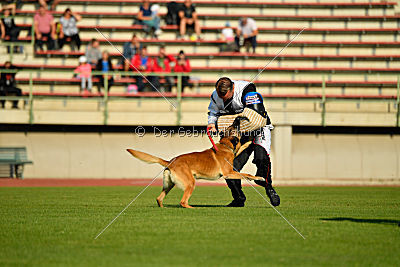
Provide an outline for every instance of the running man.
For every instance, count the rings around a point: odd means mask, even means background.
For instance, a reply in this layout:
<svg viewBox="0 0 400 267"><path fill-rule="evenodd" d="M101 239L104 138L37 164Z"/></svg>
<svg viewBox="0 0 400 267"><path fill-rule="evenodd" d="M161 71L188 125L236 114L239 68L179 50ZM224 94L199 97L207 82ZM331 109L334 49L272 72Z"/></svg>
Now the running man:
<svg viewBox="0 0 400 267"><path fill-rule="evenodd" d="M257 171L256 176L264 177L267 181L254 181L259 185L265 187L267 196L268 196L273 206L278 206L280 203L280 198L272 186L271 173L270 149L271 143L271 129L273 129L268 115L263 104L263 99L260 93L256 92L256 86L252 83L245 81L235 80L231 80L227 77L222 77L215 83L216 90L212 93L208 110L208 127L212 131L216 131L218 116L237 114L242 112L245 107L254 110L262 116L267 119L267 125L257 131L257 135L249 138L253 139L252 144L234 159L234 167L239 173L254 151L254 158L253 162L257 167ZM242 190L241 180L235 179L226 179L227 184L232 193L233 201L226 206L230 207L244 207L246 198Z"/></svg>

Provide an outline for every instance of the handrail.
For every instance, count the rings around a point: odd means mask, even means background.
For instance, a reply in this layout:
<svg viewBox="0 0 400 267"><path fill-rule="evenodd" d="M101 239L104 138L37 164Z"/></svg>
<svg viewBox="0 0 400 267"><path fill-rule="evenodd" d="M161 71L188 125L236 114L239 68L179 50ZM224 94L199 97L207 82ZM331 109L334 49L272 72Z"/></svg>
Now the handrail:
<svg viewBox="0 0 400 267"><path fill-rule="evenodd" d="M48 98L46 99L62 98L70 100L83 100L94 99L103 105L103 124L107 126L109 117L108 102L115 100L120 100L124 99L128 101L135 101L131 98L136 96L135 94L129 95L113 95L109 93L108 86L108 77L114 75L137 76L142 74L135 72L127 72L115 71L103 73L102 71L93 71L91 75L106 75L104 94L91 95L89 99L86 95L76 98L70 98L68 94L63 96L57 95L50 96L36 95L33 91L33 73L53 72L68 73L74 74L72 70L59 70L55 71L51 70L11 69L0 69L0 73L6 73L29 72L29 91L28 96L0 96L0 100L26 100L29 106L29 124L34 124L34 100L39 99ZM396 117L396 127L400 127L400 74L397 80L397 94L394 96L387 96L381 97L366 95L348 95L332 95L326 94L326 78L323 74L321 84L322 94L304 95L265 95L269 101L276 101L277 99L285 102L294 101L312 101L321 105L321 125L326 127L326 115L328 112L325 105L329 101L383 101L395 104L397 108ZM166 98L176 98L176 125L181 125L182 113L182 103L185 99L194 97L204 99L208 99L210 95L198 94L182 94L182 76L189 74L187 73L156 73L143 73L147 76L177 76L177 90L176 94L170 93L164 93ZM153 98L156 97L162 99L162 95L157 95L158 93L154 92L155 96L138 94L139 97Z"/></svg>

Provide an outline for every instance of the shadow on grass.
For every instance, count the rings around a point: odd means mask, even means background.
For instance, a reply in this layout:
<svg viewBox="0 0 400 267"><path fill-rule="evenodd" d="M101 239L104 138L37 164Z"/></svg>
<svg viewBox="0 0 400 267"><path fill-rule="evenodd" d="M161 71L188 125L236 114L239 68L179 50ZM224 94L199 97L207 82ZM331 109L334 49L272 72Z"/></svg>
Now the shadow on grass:
<svg viewBox="0 0 400 267"><path fill-rule="evenodd" d="M191 205L191 206L196 208L209 207L225 207L225 205L203 205L199 204L201 205ZM167 204L164 204L164 207L169 208L183 208L179 205Z"/></svg>
<svg viewBox="0 0 400 267"><path fill-rule="evenodd" d="M320 218L320 220L327 221L337 221L339 222L344 221L348 221L358 223L366 223L381 224L392 225L396 225L400 227L400 220L384 219L361 219L357 218L341 217L336 217L334 218Z"/></svg>

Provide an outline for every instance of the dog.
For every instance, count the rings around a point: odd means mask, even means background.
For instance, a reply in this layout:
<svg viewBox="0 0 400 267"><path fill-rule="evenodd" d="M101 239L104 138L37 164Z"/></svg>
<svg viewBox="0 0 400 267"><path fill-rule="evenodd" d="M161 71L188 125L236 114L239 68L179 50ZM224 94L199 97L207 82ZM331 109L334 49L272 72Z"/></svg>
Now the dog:
<svg viewBox="0 0 400 267"><path fill-rule="evenodd" d="M245 117L237 117L231 126L226 129L220 140L216 145L217 151L212 148L199 152L194 152L180 155L169 161L160 158L143 152L131 149L127 149L128 152L138 159L150 164L157 163L166 168L163 174L163 188L161 193L156 200L159 207L163 207L163 199L175 185L184 191L180 204L183 208L194 208L187 203L195 187L195 179L217 180L221 178L228 179L240 179L259 180L264 181L264 178L238 172L233 169L233 159L251 144L251 140L241 145L240 138L240 121L248 119Z"/></svg>

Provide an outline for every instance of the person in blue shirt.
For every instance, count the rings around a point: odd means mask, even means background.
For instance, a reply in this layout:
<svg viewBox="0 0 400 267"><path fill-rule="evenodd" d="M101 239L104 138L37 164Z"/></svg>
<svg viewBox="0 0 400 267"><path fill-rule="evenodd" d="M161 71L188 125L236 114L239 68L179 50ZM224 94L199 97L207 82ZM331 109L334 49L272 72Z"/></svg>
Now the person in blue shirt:
<svg viewBox="0 0 400 267"><path fill-rule="evenodd" d="M103 51L102 56L102 58L98 60L98 62L96 68L97 71L102 71L103 73L110 72L114 70L109 56L109 52L107 51ZM101 92L101 88L105 88L105 79L106 75L96 75L99 80L98 85L97 83L99 93ZM113 85L114 79L113 81L113 76L109 74L107 77L108 77L108 92L109 92L112 85Z"/></svg>
<svg viewBox="0 0 400 267"><path fill-rule="evenodd" d="M148 34L152 30L154 30L154 33L157 38L162 32L160 28L160 22L161 20L157 13L158 12L157 8L152 8L152 7L149 2L149 0L143 0L143 4L140 8L137 18L139 20L140 24L145 26L145 30ZM154 5L153 7L159 7L158 5Z"/></svg>

